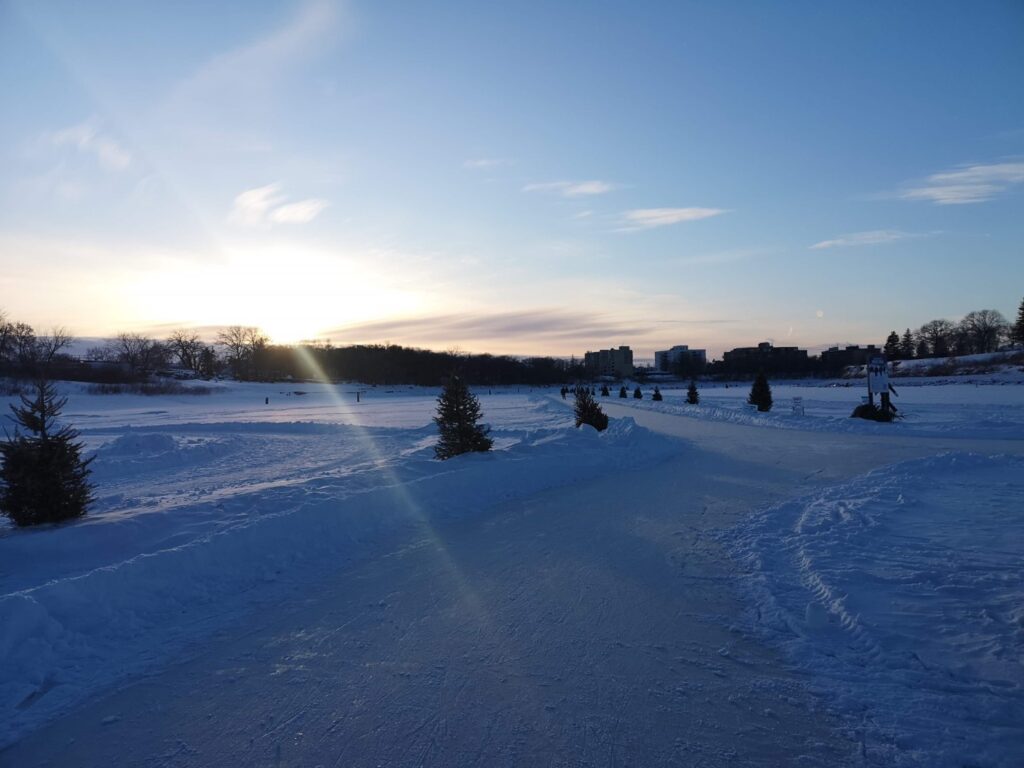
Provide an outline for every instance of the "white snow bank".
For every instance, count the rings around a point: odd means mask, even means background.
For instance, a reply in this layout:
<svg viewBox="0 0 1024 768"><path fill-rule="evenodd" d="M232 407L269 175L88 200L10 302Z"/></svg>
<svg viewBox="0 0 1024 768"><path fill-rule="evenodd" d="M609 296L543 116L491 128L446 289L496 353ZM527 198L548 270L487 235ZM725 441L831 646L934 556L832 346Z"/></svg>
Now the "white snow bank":
<svg viewBox="0 0 1024 768"><path fill-rule="evenodd" d="M949 454L896 465L811 497L770 508L725 537L750 573L744 578L757 606L750 617L753 626L787 651L789 657L847 717L871 764L906 766L1022 766L1024 758L1024 457Z"/></svg>
<svg viewBox="0 0 1024 768"><path fill-rule="evenodd" d="M230 457L209 453L210 462L222 461L230 474L243 471L241 464L268 450L286 466L278 480L255 486L223 487L211 499L168 506L145 498L128 508L113 506L74 524L33 531L7 530L0 543L0 747L115 680L156 665L239 616L316 583L319 574L413 537L432 536L435 523L544 490L667 458L682 445L638 428L631 419L618 419L602 434L565 426L493 431L501 450L435 461L433 428L377 430L332 426L328 429L274 427L287 438L279 444L247 425L206 425L206 437L224 433L242 446ZM119 472L102 467L123 453L173 457L187 450L191 436L174 434L167 426L153 432L128 431L100 449L96 466L114 480ZM137 494L152 486L156 495L189 491L203 465L175 460L147 466ZM318 452L334 442L348 445L338 461L359 467L352 471L312 465L300 445L311 439ZM550 408L564 422L563 407L534 403L543 423ZM256 441L254 452L244 448L246 440Z"/></svg>

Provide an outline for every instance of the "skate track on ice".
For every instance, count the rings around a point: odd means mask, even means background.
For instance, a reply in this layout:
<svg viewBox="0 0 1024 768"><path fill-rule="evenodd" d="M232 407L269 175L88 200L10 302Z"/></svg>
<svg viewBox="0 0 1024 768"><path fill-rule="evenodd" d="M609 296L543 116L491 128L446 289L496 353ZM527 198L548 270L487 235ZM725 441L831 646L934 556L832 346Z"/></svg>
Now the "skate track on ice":
<svg viewBox="0 0 1024 768"><path fill-rule="evenodd" d="M858 748L806 693L777 654L731 628L742 609L731 578L734 567L708 532L731 525L752 509L855 476L878 466L950 450L1022 454L1021 441L899 438L776 430L697 420L605 403L607 412L691 442L691 449L665 463L499 506L475 518L442 523L388 556L346 567L296 600L219 634L202 653L86 703L0 754L0 765L139 766L672 765L856 765Z"/></svg>

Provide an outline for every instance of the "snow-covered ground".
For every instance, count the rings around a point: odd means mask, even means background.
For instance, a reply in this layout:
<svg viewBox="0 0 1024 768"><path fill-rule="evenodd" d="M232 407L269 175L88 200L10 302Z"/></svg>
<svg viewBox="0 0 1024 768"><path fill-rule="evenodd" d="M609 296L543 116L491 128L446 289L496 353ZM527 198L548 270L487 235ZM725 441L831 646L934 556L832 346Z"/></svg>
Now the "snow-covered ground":
<svg viewBox="0 0 1024 768"><path fill-rule="evenodd" d="M574 429L569 411L548 398L515 393L483 398L496 450L439 463L432 455L437 432L431 421L436 401L425 391L407 397L393 391L360 402L315 384L309 397L263 385L240 385L218 395L163 398L71 394L65 415L81 426L82 439L96 458L92 466L97 500L89 516L76 524L37 530L0 529L0 745L122 676L149 668L227 619L339 564L369 556L400 539L403 529L431 519L465 515L500 502L665 458L681 447L620 419L606 433Z"/></svg>
<svg viewBox="0 0 1024 768"><path fill-rule="evenodd" d="M479 730L447 735L463 761L500 765L562 752L609 765L619 756L648 764L775 764L790 752L805 764L875 764L1008 766L1024 764L1023 585L1019 565L1024 559L1024 385L899 386L905 421L884 426L850 420L862 387L808 382L774 385L776 408L765 416L744 406L749 385L702 385L700 407L682 403L683 390L666 389L664 402L600 397L614 417L607 433L573 429L570 409L553 390L478 389L497 450L444 462L433 460L435 389L226 383L209 395L95 395L68 383L67 416L95 458L96 506L82 522L22 531L0 525L0 745L23 741L5 754L38 759L55 744L40 727L82 705L51 728L76 742L76 764L119 763L118 738L137 764L148 764L152 745L124 712L142 706L130 689L112 695L125 725L108 724L114 743L89 736L97 695L146 673L157 679L155 712L184 733L199 728L188 703L197 682L258 656L275 657L282 633L311 647L291 654L327 653L312 625L348 644L321 667L305 663L279 678L247 677L248 695L264 699L278 751L289 706L300 714L294 727L328 744L357 743L355 762L387 755L384 764L414 764L407 746L436 751L439 739L415 727L420 709L442 706L445 718L479 719ZM440 627L436 579L476 568L476 584L457 580L447 621L463 632L466 611L490 613L484 632L496 645L487 663L473 644L459 652L457 690L474 691L508 658L508 637L532 650L514 655L548 702L534 721L535 694L513 698L488 686L439 706L427 690L397 689L374 710L364 702L382 682L375 665L348 666L349 655L380 647L390 670L415 656L415 675L388 676L389 685L446 687L455 639ZM171 762L198 766L242 748L221 729L206 730ZM320 688L314 703L284 695L288 686L336 674L339 662L347 670L343 688ZM443 552L440 571L399 579L381 557L396 555L412 567L431 567L423 549ZM297 615L261 631L258 622L312 591L321 594ZM800 692L804 682L843 718L836 730ZM250 706L226 689L204 691L221 709ZM165 672L174 661L197 657L195 671ZM359 596L339 608L325 585ZM538 510L495 521L488 511L517 509ZM803 397L804 416L791 414L792 397ZM363 587L345 580L360 567ZM727 549L742 567L739 584Z"/></svg>
<svg viewBox="0 0 1024 768"><path fill-rule="evenodd" d="M741 424L813 431L847 432L869 435L894 435L930 437L1024 439L1024 382L1000 384L933 382L922 380L897 380L898 396L893 399L903 418L892 424L878 424L850 418L850 414L866 394L865 383L858 381L810 382L772 383L774 406L769 413L760 413L746 404L750 383L701 383L700 388L700 405L694 406L685 403L686 389L677 386L662 388L663 402L655 402L649 399L654 387L643 385L644 399L620 399L615 391L610 401L619 405L663 411L679 415ZM802 399L803 416L794 414L794 398Z"/></svg>
<svg viewBox="0 0 1024 768"><path fill-rule="evenodd" d="M750 571L745 582L753 598L748 625L784 647L789 657L847 717L872 763L890 765L965 766L1022 765L1024 749L1024 457L951 453L894 465L833 488L765 510L729 534L733 550Z"/></svg>

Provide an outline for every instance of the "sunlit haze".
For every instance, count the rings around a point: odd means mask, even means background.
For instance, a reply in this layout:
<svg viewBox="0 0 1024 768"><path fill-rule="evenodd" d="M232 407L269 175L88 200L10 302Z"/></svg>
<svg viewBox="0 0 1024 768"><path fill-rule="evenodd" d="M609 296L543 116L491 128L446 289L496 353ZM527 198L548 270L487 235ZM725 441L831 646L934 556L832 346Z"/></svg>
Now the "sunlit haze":
<svg viewBox="0 0 1024 768"><path fill-rule="evenodd" d="M1024 4L1015 3L422 3L242 2L200 3L0 2L0 309L39 328L65 324L79 337L194 327L211 336L228 323L260 326L276 341L385 342L496 353L567 355L627 343L642 357L674 343L721 350L766 340L815 348L834 343L881 343L888 332L987 306L1012 316L1024 285Z"/></svg>

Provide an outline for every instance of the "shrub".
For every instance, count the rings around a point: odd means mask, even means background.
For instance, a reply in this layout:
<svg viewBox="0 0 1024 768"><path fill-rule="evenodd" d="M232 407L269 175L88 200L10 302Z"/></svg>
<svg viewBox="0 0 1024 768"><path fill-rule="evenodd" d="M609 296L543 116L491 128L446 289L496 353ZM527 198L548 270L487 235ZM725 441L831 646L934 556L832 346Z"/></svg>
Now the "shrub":
<svg viewBox="0 0 1024 768"><path fill-rule="evenodd" d="M699 393L694 380L691 380L687 391L686 402L689 404L694 405L699 404Z"/></svg>
<svg viewBox="0 0 1024 768"><path fill-rule="evenodd" d="M478 399L473 395L460 377L452 374L438 398L438 406L437 415L434 420L439 429L440 438L435 448L436 458L443 460L468 452L485 452L490 450L494 441L488 437L489 428L479 423L482 413Z"/></svg>
<svg viewBox="0 0 1024 768"><path fill-rule="evenodd" d="M586 423L599 431L605 430L608 426L609 419L595 399L591 391L584 387L577 387L575 391L575 422L577 428Z"/></svg>
<svg viewBox="0 0 1024 768"><path fill-rule="evenodd" d="M756 406L759 412L767 412L771 410L773 404L771 390L768 381L763 373L759 373L755 379L747 402Z"/></svg>
<svg viewBox="0 0 1024 768"><path fill-rule="evenodd" d="M14 435L0 445L0 458L4 459L0 472L0 511L19 526L58 522L84 515L93 498L91 486L88 481L90 459L81 459L82 445L76 441L78 434L71 426L56 427L56 420L67 400L58 396L52 383L41 381L34 386L34 396L21 395L21 407L11 406L16 422L25 432L17 428Z"/></svg>

